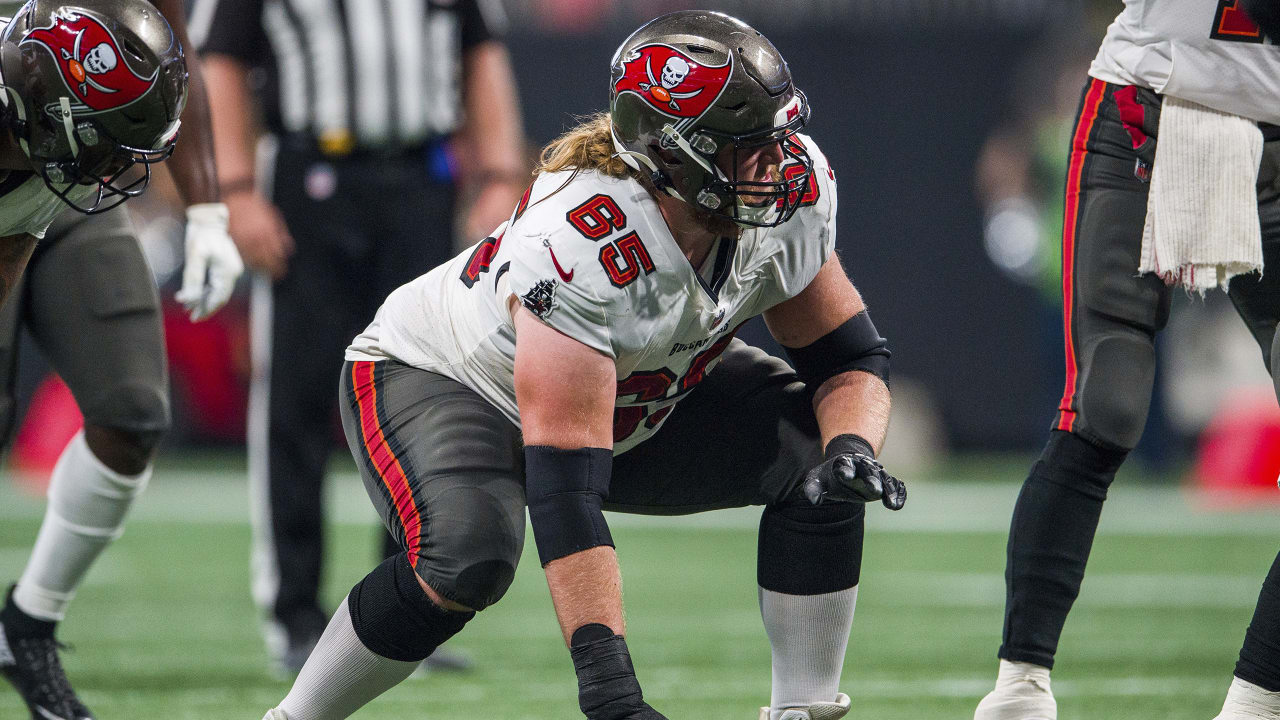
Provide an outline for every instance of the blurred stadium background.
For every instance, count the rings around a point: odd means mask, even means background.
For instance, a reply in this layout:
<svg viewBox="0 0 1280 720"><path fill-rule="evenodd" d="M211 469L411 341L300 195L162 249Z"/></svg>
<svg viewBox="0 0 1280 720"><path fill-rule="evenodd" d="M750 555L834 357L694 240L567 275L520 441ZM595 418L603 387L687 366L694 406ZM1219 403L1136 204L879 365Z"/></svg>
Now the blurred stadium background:
<svg viewBox="0 0 1280 720"><path fill-rule="evenodd" d="M810 130L831 160L840 180L839 248L894 352L894 414L885 464L911 485L911 504L897 516L871 512L863 587L843 684L856 701L852 718L964 718L993 682L1003 603L1003 542L1018 484L1041 446L1061 390L1063 368L1056 248L1065 142L1084 72L1120 0L719 0L693 4L668 0L506 0L527 135L535 148L607 100L607 63L615 47L640 21L669 10L699 5L736 14L765 32L783 52L815 109ZM1280 414L1256 347L1222 293L1177 299L1173 322L1161 341L1156 397L1142 445L1115 485L1081 598L1067 628L1055 681L1062 717L1211 718L1219 705L1261 582L1275 550ZM289 686L268 672L248 591L248 533L243 438L248 373L247 300L243 293L211 321L193 326L173 304L166 318L176 424L125 536L95 567L61 633L80 649L65 659L76 685L101 718L258 718ZM673 718L748 718L768 696L768 646L755 612L754 513L736 511L688 519L613 518L625 575L634 654L648 698ZM472 675L415 678L370 706L359 717L577 717L572 677L535 558L528 558L509 597L474 623L456 644L477 661ZM80 420L69 394L29 345L20 372L25 417L9 455L0 511L0 576L18 576L39 522L43 479ZM367 571L375 549L374 517L336 430L330 506L334 528L327 600L335 602ZM170 303L181 266L181 225L171 190L131 202L157 282ZM21 717L17 696L0 691L0 718ZM760 325L746 339L771 346Z"/></svg>

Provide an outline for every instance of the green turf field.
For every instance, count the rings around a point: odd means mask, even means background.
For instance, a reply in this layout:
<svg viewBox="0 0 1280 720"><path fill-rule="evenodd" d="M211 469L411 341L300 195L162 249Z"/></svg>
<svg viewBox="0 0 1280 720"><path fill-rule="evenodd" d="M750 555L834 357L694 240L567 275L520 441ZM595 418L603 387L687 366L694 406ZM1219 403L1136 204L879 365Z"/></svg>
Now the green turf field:
<svg viewBox="0 0 1280 720"><path fill-rule="evenodd" d="M93 570L60 633L76 650L64 657L70 676L100 720L257 719L286 693L288 683L269 675L248 592L246 498L241 471L212 462L207 469L162 465L123 537ZM1276 552L1275 505L1243 512L1207 511L1183 493L1122 480L1112 492L1085 586L1063 639L1054 681L1061 718L1210 719L1219 707L1260 583ZM871 509L859 603L843 679L857 720L966 719L993 681L1002 613L1004 531L1017 486L940 477L912 483L908 508L895 516L878 507ZM768 697L769 653L756 611L754 512L731 511L692 519L611 518L623 568L631 649L648 700L673 720L748 720ZM530 540L516 583L502 603L480 615L453 644L473 656L477 667L471 674L413 677L360 712L358 719L579 718L571 663L562 645ZM328 601L334 604L373 564L372 512L352 474L337 477L331 501L334 518ZM21 571L43 503L0 483L0 574L7 582ZM0 719L26 717L16 695L0 685Z"/></svg>

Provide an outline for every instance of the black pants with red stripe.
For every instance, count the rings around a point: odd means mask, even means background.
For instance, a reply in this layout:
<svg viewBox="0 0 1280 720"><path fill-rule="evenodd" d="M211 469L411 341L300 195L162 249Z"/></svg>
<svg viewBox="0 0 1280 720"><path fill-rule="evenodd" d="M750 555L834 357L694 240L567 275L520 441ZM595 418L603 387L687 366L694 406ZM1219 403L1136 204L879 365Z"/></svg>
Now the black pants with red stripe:
<svg viewBox="0 0 1280 720"><path fill-rule="evenodd" d="M1070 150L1063 239L1063 279L1066 385L1047 446L1023 486L1011 521L1006 570L1007 596L1001 658L1051 667L1065 619L1078 593L1106 492L1126 454L1138 443L1147 415L1154 381L1155 337L1167 324L1172 291L1157 275L1137 273L1147 202L1148 184L1154 158L1161 98L1150 90L1090 80L1085 87ZM1272 371L1272 347L1280 317L1280 191L1280 145L1273 128L1264 128L1265 143L1257 190L1267 274L1236 277L1228 293L1262 349L1263 360Z"/></svg>
<svg viewBox="0 0 1280 720"><path fill-rule="evenodd" d="M478 611L498 601L508 589L521 554L525 532L523 453L519 430L498 409L469 388L449 378L392 360L346 363L341 383L343 425L369 494L390 532L401 540L418 575L443 597ZM735 339L715 369L682 401L655 436L614 459L607 510L645 514L669 515L751 505L771 505L789 496L807 470L822 461L822 447L809 393L787 364ZM863 506L849 507L851 544L860 558Z"/></svg>

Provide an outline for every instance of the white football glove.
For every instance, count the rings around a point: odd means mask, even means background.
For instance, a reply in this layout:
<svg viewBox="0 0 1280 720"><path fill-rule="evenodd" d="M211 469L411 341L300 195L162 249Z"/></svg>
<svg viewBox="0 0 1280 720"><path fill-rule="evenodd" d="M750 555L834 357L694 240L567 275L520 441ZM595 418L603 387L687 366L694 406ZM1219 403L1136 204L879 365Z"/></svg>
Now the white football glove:
<svg viewBox="0 0 1280 720"><path fill-rule="evenodd" d="M186 257L182 285L174 298L189 311L191 321L200 321L210 316L227 302L244 267L242 260L228 232L228 209L224 203L203 203L189 206L186 212L185 253Z"/></svg>

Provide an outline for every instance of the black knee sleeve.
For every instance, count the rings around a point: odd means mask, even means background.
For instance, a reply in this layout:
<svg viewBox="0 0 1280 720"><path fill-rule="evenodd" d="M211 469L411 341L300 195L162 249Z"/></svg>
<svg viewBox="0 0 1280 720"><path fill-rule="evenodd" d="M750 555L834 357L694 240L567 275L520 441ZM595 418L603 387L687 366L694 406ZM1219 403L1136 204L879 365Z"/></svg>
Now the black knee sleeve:
<svg viewBox="0 0 1280 720"><path fill-rule="evenodd" d="M1050 438L1040 457L1032 469L1029 480L1053 484L1100 502L1105 500L1116 473L1128 454L1127 450L1103 447L1088 441L1073 433L1055 430L1050 433Z"/></svg>
<svg viewBox="0 0 1280 720"><path fill-rule="evenodd" d="M1246 633L1235 671L1236 677L1259 686L1271 692L1280 692L1280 555L1278 555L1265 579L1253 617Z"/></svg>
<svg viewBox="0 0 1280 720"><path fill-rule="evenodd" d="M1127 452L1099 447L1071 433L1054 431L1040 459L1035 464L1019 495L1013 515L1007 549L1005 627L999 657L1013 661L1029 662L1051 668L1062 628L1079 590L1107 490Z"/></svg>
<svg viewBox="0 0 1280 720"><path fill-rule="evenodd" d="M421 661L429 656L437 647L462 629L476 613L447 611L435 605L426 595L405 553L398 553L383 562L352 588L348 598L348 605L355 632L363 644L374 653L390 659L411 662Z"/></svg>
<svg viewBox="0 0 1280 720"><path fill-rule="evenodd" d="M758 584L764 589L792 595L817 595L851 588L859 583L863 538L865 506L861 503L833 503L820 506L794 505L766 507L761 518L758 541Z"/></svg>

